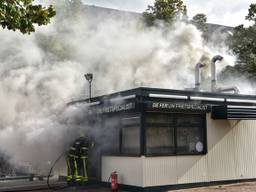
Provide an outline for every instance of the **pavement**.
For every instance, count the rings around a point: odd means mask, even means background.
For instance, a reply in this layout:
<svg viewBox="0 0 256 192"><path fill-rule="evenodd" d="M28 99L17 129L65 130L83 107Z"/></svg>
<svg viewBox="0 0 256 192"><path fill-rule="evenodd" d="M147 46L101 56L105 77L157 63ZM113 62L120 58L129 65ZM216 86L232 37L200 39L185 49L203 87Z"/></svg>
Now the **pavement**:
<svg viewBox="0 0 256 192"><path fill-rule="evenodd" d="M2 182L1 180L0 185L0 192L23 192L27 191L42 192L51 192L55 191L62 192L110 192L110 188L106 188L99 185L92 185L81 187L68 187L66 183L64 182L52 182L51 185L52 189L49 189L47 185L46 181L14 181ZM187 189L173 190L168 192L256 192L256 182L244 182L242 183L233 184L225 185L220 185L207 187L203 187Z"/></svg>
<svg viewBox="0 0 256 192"><path fill-rule="evenodd" d="M50 190L49 188L46 181L32 181L20 180L18 181L4 181L6 182L1 181L0 184L0 192L21 192L25 191L44 192L50 192L54 191L65 192L110 192L110 188L105 188L99 185L93 185L77 187L68 187L66 183L67 182L51 182L50 186L51 188Z"/></svg>
<svg viewBox="0 0 256 192"><path fill-rule="evenodd" d="M186 189L171 191L169 192L256 192L256 182L241 182L241 183L225 185L220 185L207 187L203 187L190 189Z"/></svg>

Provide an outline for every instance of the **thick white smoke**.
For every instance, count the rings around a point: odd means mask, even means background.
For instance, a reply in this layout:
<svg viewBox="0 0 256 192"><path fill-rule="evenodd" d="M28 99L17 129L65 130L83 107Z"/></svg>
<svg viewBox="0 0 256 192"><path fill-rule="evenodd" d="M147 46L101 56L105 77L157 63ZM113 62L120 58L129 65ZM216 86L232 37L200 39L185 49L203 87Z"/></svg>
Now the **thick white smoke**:
<svg viewBox="0 0 256 192"><path fill-rule="evenodd" d="M121 17L114 12L105 17L101 17L96 13L92 13L87 17L83 17L75 21L71 18L63 20L59 19L49 26L38 29L37 33L28 36L4 30L0 30L0 109L0 149L12 156L15 162L28 162L39 168L47 166L47 162L54 159L67 147L68 143L78 135L78 128L73 125L77 117L83 113L75 108L66 109L64 105L72 99L86 97L86 82L82 74L89 72L94 74L93 90L94 96L141 86L181 89L194 86L194 65L202 59L208 63L210 58L216 54L221 54L226 58L233 58L227 54L225 49L205 45L201 37L201 33L192 25L178 22L171 28L160 27L156 28L145 28L137 16L126 15ZM210 75L208 70L205 75Z"/></svg>

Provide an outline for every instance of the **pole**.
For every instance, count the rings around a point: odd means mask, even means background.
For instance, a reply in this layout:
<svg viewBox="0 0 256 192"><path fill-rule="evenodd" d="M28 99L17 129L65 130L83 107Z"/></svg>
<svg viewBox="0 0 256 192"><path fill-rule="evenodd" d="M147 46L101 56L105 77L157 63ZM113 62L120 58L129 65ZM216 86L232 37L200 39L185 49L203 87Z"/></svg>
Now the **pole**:
<svg viewBox="0 0 256 192"><path fill-rule="evenodd" d="M89 102L91 102L91 96L92 98L91 91L92 91L91 88L91 82L89 82Z"/></svg>
<svg viewBox="0 0 256 192"><path fill-rule="evenodd" d="M91 102L92 94L92 89L91 85L93 78L93 74L92 73L88 73L84 75L84 76L88 82L89 84L89 102Z"/></svg>

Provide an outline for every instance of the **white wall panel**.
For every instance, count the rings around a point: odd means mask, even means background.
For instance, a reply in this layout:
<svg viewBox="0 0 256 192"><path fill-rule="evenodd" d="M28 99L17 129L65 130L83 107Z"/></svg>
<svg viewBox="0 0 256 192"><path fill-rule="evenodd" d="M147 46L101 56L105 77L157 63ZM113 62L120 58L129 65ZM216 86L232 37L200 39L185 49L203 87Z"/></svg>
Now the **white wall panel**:
<svg viewBox="0 0 256 192"><path fill-rule="evenodd" d="M207 159L208 175L209 181L229 180L234 179L235 179L236 175L235 166L234 143L232 131L229 121L225 120L215 120L211 119L209 113L207 116L207 128L208 150Z"/></svg>
<svg viewBox="0 0 256 192"><path fill-rule="evenodd" d="M208 180L208 175L207 168L206 157L204 156L178 156L177 159L177 170L178 184L187 183L203 182L207 182Z"/></svg>
<svg viewBox="0 0 256 192"><path fill-rule="evenodd" d="M143 158L143 168L144 186L149 186L166 185L177 184L177 157L175 156L171 156L167 157L157 157Z"/></svg>
<svg viewBox="0 0 256 192"><path fill-rule="evenodd" d="M234 141L235 157L237 178L243 179L246 178L256 178L256 128L255 121L237 121L230 124L235 128L233 129Z"/></svg>
<svg viewBox="0 0 256 192"><path fill-rule="evenodd" d="M102 159L102 181L107 182L111 173L116 170L118 174L118 182L122 184L137 186L142 186L143 184L143 179L142 172L143 174L142 165L142 158L136 157L123 157L107 156L103 156Z"/></svg>

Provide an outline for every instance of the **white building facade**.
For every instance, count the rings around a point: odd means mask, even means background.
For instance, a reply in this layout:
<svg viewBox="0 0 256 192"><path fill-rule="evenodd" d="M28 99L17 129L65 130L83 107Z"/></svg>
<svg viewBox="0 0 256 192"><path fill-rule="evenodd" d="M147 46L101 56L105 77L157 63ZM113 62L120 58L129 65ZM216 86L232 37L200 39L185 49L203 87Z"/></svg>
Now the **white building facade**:
<svg viewBox="0 0 256 192"><path fill-rule="evenodd" d="M99 146L97 154L93 155L94 168L89 170L100 182L108 182L110 174L116 170L118 176L118 181L121 187L136 191L163 191L167 189L197 185L206 185L218 182L234 182L242 180L255 179L256 175L256 96L175 90L144 88L137 88L92 99L89 114L91 122L89 123L98 134L95 139Z"/></svg>

